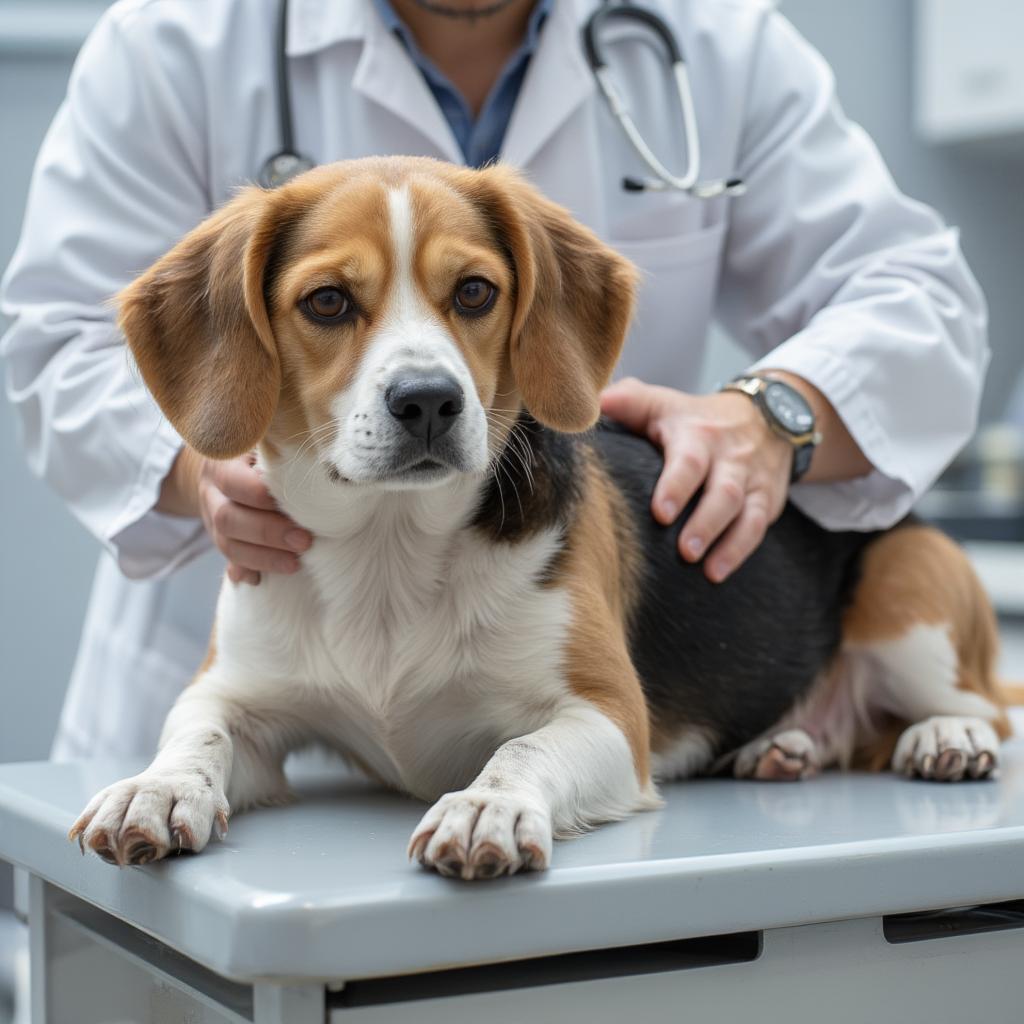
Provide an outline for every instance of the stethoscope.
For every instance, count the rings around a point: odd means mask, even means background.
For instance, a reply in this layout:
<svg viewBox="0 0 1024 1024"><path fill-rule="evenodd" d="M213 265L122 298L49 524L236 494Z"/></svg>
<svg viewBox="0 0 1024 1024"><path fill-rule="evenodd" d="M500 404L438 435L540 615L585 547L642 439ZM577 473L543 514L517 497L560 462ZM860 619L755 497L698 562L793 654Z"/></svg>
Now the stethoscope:
<svg viewBox="0 0 1024 1024"><path fill-rule="evenodd" d="M663 19L652 11L635 6L627 0L614 4L608 0L602 0L601 6L589 17L582 31L583 47L590 68L611 112L636 153L654 175L655 179L623 178L622 185L627 191L636 192L672 189L688 193L698 198L712 198L724 195L742 195L745 191L745 183L739 178L700 180L700 146L689 76L682 50L672 30ZM621 22L633 22L649 28L660 40L664 47L676 87L683 122L686 151L686 166L682 175L673 174L656 156L639 131L611 76L607 58L600 43L599 36L605 24L613 20Z"/></svg>
<svg viewBox="0 0 1024 1024"><path fill-rule="evenodd" d="M288 0L280 0L275 44L276 62L276 95L279 126L280 149L265 160L257 176L257 183L264 188L277 188L298 175L316 166L316 162L298 151L295 147L290 87L287 71L287 29L289 5Z"/></svg>
<svg viewBox="0 0 1024 1024"><path fill-rule="evenodd" d="M743 194L746 185L739 179L700 180L700 147L689 77L682 51L670 27L655 12L635 6L627 0L618 3L602 0L601 6L589 17L582 31L583 48L589 65L612 114L638 156L656 177L652 179L625 177L622 182L624 189L633 192L675 189L702 198ZM673 174L657 157L641 135L612 78L607 60L599 39L603 26L610 20L635 22L653 30L664 46L676 86L682 116L687 157L683 175ZM264 188L276 188L297 175L315 166L315 161L300 153L295 146L286 50L289 0L280 0L276 42L276 83L280 149L263 163L257 180Z"/></svg>

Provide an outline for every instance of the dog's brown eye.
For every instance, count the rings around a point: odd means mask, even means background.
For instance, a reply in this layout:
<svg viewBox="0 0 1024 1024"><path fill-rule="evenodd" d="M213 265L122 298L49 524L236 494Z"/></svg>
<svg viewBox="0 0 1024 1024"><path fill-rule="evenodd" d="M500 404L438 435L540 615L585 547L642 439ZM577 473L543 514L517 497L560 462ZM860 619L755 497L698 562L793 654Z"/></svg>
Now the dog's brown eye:
<svg viewBox="0 0 1024 1024"><path fill-rule="evenodd" d="M455 294L454 303L456 310L464 316L478 316L484 314L492 307L497 295L497 289L487 281L481 278L470 278L461 282Z"/></svg>
<svg viewBox="0 0 1024 1024"><path fill-rule="evenodd" d="M304 300L304 304L309 312L317 319L329 321L336 321L346 316L352 310L352 304L347 295L339 289L332 287L325 287L316 290Z"/></svg>

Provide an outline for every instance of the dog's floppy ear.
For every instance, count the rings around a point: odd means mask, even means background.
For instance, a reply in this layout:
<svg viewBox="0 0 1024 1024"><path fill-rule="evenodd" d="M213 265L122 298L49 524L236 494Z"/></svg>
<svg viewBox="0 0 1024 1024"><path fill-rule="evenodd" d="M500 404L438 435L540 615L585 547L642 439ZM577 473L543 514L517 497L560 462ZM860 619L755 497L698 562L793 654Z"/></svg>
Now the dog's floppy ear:
<svg viewBox="0 0 1024 1024"><path fill-rule="evenodd" d="M243 191L185 237L119 295L120 323L144 380L165 415L188 444L204 456L223 460L250 450L263 436L277 407L281 383L280 363L264 297L264 271L277 231L276 194L251 187Z"/></svg>
<svg viewBox="0 0 1024 1024"><path fill-rule="evenodd" d="M578 432L593 426L599 415L599 392L608 382L621 351L631 319L638 276L632 264L601 241L560 206L548 200L513 171L501 166L484 170L480 176L488 183L486 203L498 234L514 265L516 297L510 341L511 369L527 410L541 423L561 432Z"/></svg>

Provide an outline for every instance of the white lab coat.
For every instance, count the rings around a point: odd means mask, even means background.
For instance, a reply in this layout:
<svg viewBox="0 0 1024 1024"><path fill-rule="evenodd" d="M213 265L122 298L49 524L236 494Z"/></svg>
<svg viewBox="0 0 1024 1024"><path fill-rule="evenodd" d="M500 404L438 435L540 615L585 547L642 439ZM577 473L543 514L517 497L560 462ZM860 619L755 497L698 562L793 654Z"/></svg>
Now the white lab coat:
<svg viewBox="0 0 1024 1024"><path fill-rule="evenodd" d="M763 0L645 0L671 21L689 59L703 154L702 177L744 177L746 197L705 201L674 193L627 194L619 184L624 174L645 174L599 96L580 48L579 27L596 0L555 0L512 118L501 156L638 264L644 274L639 314L619 370L662 384L692 388L702 361L709 323L715 315L760 364L794 371L824 391L877 471L865 479L838 485L797 487L792 498L826 526L863 529L892 523L904 514L973 431L987 357L985 303L959 252L956 232L896 189L871 141L840 112L828 66ZM198 522L155 513L153 503L181 442L133 373L107 300L254 174L279 143L273 77L275 0L121 0L105 15L86 44L38 160L21 243L5 278L4 309L15 320L4 340L8 394L20 418L29 460L105 547L58 736L56 756L145 753L152 749L166 710L203 657L222 564ZM288 49L298 146L320 162L374 154L424 154L460 162L456 142L418 71L367 0L292 0ZM609 32L616 68L647 138L679 168L684 154L676 104L647 35L626 26Z"/></svg>

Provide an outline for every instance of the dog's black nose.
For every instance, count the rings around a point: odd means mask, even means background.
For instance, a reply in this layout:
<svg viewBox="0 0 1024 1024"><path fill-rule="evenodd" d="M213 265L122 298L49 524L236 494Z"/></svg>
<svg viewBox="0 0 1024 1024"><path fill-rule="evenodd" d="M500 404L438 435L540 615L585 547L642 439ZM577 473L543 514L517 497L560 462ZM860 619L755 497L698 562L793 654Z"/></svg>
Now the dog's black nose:
<svg viewBox="0 0 1024 1024"><path fill-rule="evenodd" d="M465 406L462 388L454 378L446 373L433 376L400 381L389 386L385 394L385 401L391 413L410 434L428 442L443 435L449 430Z"/></svg>

